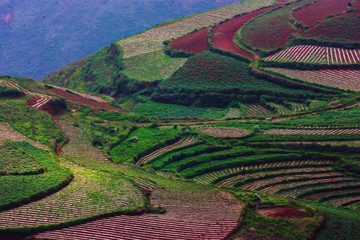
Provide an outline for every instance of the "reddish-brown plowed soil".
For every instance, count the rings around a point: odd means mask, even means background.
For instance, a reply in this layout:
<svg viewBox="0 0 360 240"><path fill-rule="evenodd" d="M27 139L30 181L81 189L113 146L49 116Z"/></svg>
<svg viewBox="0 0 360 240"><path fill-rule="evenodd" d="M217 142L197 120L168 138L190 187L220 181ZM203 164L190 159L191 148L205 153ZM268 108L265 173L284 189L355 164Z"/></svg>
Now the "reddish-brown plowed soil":
<svg viewBox="0 0 360 240"><path fill-rule="evenodd" d="M90 100L73 94L59 89L49 89L50 92L61 97L66 99L72 102L79 103L86 105L95 107L100 109L111 110L121 112L126 112L120 108L116 107L113 106L107 103L101 103L93 101Z"/></svg>
<svg viewBox="0 0 360 240"><path fill-rule="evenodd" d="M34 105L35 103L36 105L36 102L41 98L38 96L36 96L32 98L26 103L27 104L25 105L30 107Z"/></svg>
<svg viewBox="0 0 360 240"><path fill-rule="evenodd" d="M347 7L348 2L352 2L354 0L341 0L343 1L335 0L320 0L320 1L312 4L300 9L297 11L293 13L293 17L299 22L306 26L310 26L318 21L323 19L328 16L343 12L345 12Z"/></svg>
<svg viewBox="0 0 360 240"><path fill-rule="evenodd" d="M196 54L209 50L208 35L209 28L205 28L190 34L183 36L172 41L170 45L173 49L180 51L184 51L194 53Z"/></svg>
<svg viewBox="0 0 360 240"><path fill-rule="evenodd" d="M356 189L340 190L329 191L327 192L315 193L317 194L308 195L303 198L304 199L312 201L315 201L322 197L323 197L336 194L343 194L353 192L360 192L360 188Z"/></svg>
<svg viewBox="0 0 360 240"><path fill-rule="evenodd" d="M292 208L288 208L282 207L284 208L280 208L262 209L258 210L258 213L267 217L276 218L301 218L305 216L305 214L304 212L297 209Z"/></svg>
<svg viewBox="0 0 360 240"><path fill-rule="evenodd" d="M254 56L238 47L233 41L234 36L239 29L240 29L242 25L251 19L256 17L261 14L275 7L269 7L264 9L256 11L236 17L228 21L218 25L213 29L212 36L212 41L215 47L221 49L229 51L243 56L252 59L254 58Z"/></svg>

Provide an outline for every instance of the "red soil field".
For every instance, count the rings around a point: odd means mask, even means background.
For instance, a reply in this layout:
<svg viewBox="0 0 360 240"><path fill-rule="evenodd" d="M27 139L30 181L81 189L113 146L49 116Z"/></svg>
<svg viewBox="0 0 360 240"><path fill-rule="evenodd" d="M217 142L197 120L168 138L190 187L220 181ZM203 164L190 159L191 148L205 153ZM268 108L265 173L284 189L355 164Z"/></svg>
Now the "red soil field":
<svg viewBox="0 0 360 240"><path fill-rule="evenodd" d="M270 7L239 16L218 25L213 28L212 37L212 41L215 47L221 49L229 51L241 55L250 59L254 59L254 56L238 47L233 41L233 39L236 33L242 26L245 23L251 19L280 5L284 4L287 0L280 0L276 6Z"/></svg>
<svg viewBox="0 0 360 240"><path fill-rule="evenodd" d="M343 1L335 0L320 0L320 1L307 6L293 13L293 17L299 22L306 26L310 26L320 20L324 19L325 17L346 11L348 2L352 2L354 0L341 0Z"/></svg>
<svg viewBox="0 0 360 240"><path fill-rule="evenodd" d="M278 208L264 209L258 210L258 213L267 217L276 218L301 218L305 216L305 213L297 209L284 207L282 208Z"/></svg>
<svg viewBox="0 0 360 240"><path fill-rule="evenodd" d="M243 56L252 59L254 58L254 56L238 47L233 41L234 36L244 23L253 18L263 13L272 9L273 7L268 8L256 11L243 15L236 17L213 28L212 36L212 40L215 47L221 49L229 51Z"/></svg>
<svg viewBox="0 0 360 240"><path fill-rule="evenodd" d="M111 110L121 112L125 112L123 109L113 106L107 103L101 103L89 100L84 98L65 91L58 89L49 89L50 92L61 97L66 99L72 102L79 103L90 106L95 107L100 109Z"/></svg>
<svg viewBox="0 0 360 240"><path fill-rule="evenodd" d="M205 28L200 30L173 40L170 45L173 49L180 51L190 52L196 54L201 53L207 50L209 50L208 35L209 28Z"/></svg>
<svg viewBox="0 0 360 240"><path fill-rule="evenodd" d="M40 98L39 96L36 96L32 98L26 103L26 106L30 107L34 105Z"/></svg>

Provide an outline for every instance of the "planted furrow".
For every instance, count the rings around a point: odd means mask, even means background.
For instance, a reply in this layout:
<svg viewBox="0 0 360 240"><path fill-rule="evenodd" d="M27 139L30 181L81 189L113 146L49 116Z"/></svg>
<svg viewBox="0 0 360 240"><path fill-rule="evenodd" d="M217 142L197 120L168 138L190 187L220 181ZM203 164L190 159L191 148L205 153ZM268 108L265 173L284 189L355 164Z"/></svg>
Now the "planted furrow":
<svg viewBox="0 0 360 240"><path fill-rule="evenodd" d="M317 173L311 172L309 173L299 174L295 174L277 177L275 175L270 179L258 180L254 179L254 181L250 183L242 185L241 188L244 189L248 190L252 190L256 189L259 190L265 186L278 184L283 182L294 181L300 181L311 178L312 180L321 179L325 177L337 177L344 176L340 173L333 172Z"/></svg>
<svg viewBox="0 0 360 240"><path fill-rule="evenodd" d="M271 189L267 192L271 193L275 193L280 195L284 197L295 197L300 195L308 191L310 195L312 191L315 191L321 189L326 189L324 190L332 189L330 190L341 189L350 186L358 186L360 183L357 179L347 178L339 179L341 178L335 178L333 179L326 179L314 181L308 181L307 183L294 185L295 186L289 186L285 188L277 188L274 192L273 190L275 189Z"/></svg>
<svg viewBox="0 0 360 240"><path fill-rule="evenodd" d="M288 169L288 167L301 166L308 167L310 166L315 168L320 167L324 167L329 165L333 165L331 161L321 160L318 161L314 160L308 161L289 161L285 162L271 163L259 164L254 166L242 166L215 171L198 176L193 179L196 181L202 181L208 183L220 177L224 177L230 175L227 170L232 169L232 174L238 173L242 175L251 174L253 173L247 173L246 172L250 167L255 168L255 166L258 172L264 171L269 172L283 170L286 172L287 170L280 168L284 168ZM254 173L255 174L263 174L261 173ZM224 182L228 181L225 178ZM235 179L238 176L234 176ZM291 171L293 170L288 170Z"/></svg>
<svg viewBox="0 0 360 240"><path fill-rule="evenodd" d="M358 202L360 201L360 196L347 196L349 197L344 197L333 199L326 201L323 202L323 203L336 206L342 206L347 205L351 203Z"/></svg>
<svg viewBox="0 0 360 240"><path fill-rule="evenodd" d="M330 167L323 167L314 165L310 168L306 166L298 168L281 169L280 167L277 171L277 169L270 169L268 170L264 168L262 172L249 173L245 173L230 177L216 184L218 186L230 187L231 186L235 183L239 182L239 181L248 179L253 178L256 182L256 178L268 176L284 175L288 175L290 176L294 174L301 173L309 173L325 172L330 171L333 169ZM244 185L240 187L244 189ZM293 164L290 165L293 166Z"/></svg>
<svg viewBox="0 0 360 240"><path fill-rule="evenodd" d="M140 165L144 165L145 164L150 160L158 156L167 151L168 151L186 146L191 144L195 142L197 139L193 137L188 137L190 138L184 138L173 144L155 151L141 158L140 159L136 164Z"/></svg>
<svg viewBox="0 0 360 240"><path fill-rule="evenodd" d="M160 189L154 190L151 195L151 203L158 204L166 208L166 213L162 214L148 214L132 216L121 215L94 221L85 224L53 231L46 232L35 235L32 239L58 239L58 236L68 239L130 239L195 239L223 239L232 231L237 227L237 222L241 212L242 207L234 197L230 194L211 189L205 187L203 192L193 190L175 191L171 191Z"/></svg>

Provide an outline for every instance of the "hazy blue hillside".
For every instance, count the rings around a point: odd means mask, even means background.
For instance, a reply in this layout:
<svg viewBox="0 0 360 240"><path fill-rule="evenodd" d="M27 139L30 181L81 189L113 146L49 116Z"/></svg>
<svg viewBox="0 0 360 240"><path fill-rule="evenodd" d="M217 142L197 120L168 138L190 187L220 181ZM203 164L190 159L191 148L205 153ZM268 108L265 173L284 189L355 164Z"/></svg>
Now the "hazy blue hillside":
<svg viewBox="0 0 360 240"><path fill-rule="evenodd" d="M134 34L163 21L188 15L239 1L240 0L100 0L46 0L0 0L0 75L6 74L40 79L73 61L80 59L125 36Z"/></svg>

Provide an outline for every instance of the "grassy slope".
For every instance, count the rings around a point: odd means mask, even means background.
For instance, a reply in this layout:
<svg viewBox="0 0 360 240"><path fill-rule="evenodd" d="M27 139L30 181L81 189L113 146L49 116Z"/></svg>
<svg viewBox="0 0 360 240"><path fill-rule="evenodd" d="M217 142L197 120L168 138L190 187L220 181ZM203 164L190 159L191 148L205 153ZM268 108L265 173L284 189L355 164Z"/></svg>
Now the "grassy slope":
<svg viewBox="0 0 360 240"><path fill-rule="evenodd" d="M57 143L63 142L66 138L64 133L52 120L50 115L42 111L32 108L24 106L29 97L12 100L6 100L0 102L0 121L7 121L11 123L14 127L26 136L48 146L55 147Z"/></svg>

